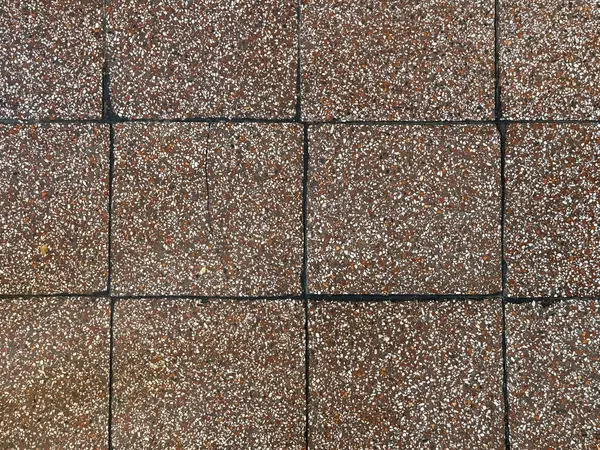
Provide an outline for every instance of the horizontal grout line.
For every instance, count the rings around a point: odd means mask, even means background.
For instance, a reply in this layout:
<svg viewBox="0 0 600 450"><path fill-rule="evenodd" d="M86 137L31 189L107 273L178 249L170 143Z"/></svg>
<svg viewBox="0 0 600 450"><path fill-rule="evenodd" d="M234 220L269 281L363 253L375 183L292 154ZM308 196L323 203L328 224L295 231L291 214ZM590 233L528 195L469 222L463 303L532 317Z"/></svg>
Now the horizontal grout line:
<svg viewBox="0 0 600 450"><path fill-rule="evenodd" d="M79 297L90 298L110 298L116 300L153 300L157 299L172 300L237 300L241 301L264 300L301 300L306 299L313 301L379 302L402 302L417 301L421 302L481 300L488 299L502 299L502 293L484 294L394 294L387 295L379 294L312 294L300 295L296 294L269 296L229 296L179 295L110 295L106 292L95 292L93 293L64 293L42 294L6 294L0 295L0 300L19 299ZM600 297L584 297L571 296L567 297L503 297L506 303L518 304L538 302L556 302L576 300L585 301L591 301L600 300Z"/></svg>
<svg viewBox="0 0 600 450"><path fill-rule="evenodd" d="M418 126L458 126L462 125L533 124L600 124L600 120L512 120L508 119L492 120L466 120L418 121L402 120L382 121L356 120L350 121L333 120L329 121L302 121L297 118L279 119L244 118L232 118L222 117L204 118L200 117L159 119L141 118L133 119L115 117L100 119L48 119L34 120L0 119L0 125L32 125L55 124L111 124L134 123L150 124L167 123L233 123L298 124L311 126L334 125L360 125L383 126L397 125Z"/></svg>

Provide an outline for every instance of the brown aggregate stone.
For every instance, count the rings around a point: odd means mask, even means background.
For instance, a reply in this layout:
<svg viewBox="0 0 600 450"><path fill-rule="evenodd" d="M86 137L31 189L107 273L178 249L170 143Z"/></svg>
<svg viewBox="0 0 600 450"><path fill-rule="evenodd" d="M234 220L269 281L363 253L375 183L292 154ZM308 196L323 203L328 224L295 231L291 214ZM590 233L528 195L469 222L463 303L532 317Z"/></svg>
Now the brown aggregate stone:
<svg viewBox="0 0 600 450"><path fill-rule="evenodd" d="M478 294L499 292L501 288L500 221L500 154L499 137L493 126L371 126L326 125L311 128L308 197L308 286L310 292L334 294L439 294L443 293Z"/></svg>
<svg viewBox="0 0 600 450"><path fill-rule="evenodd" d="M115 311L115 325L113 387L113 443L115 449L182 448L304 449L305 407L304 376L304 316L301 302L292 300L269 301L259 300L248 301L216 300L205 302L190 300L148 300L118 300Z"/></svg>
<svg viewBox="0 0 600 450"><path fill-rule="evenodd" d="M112 0L108 9L108 45L111 63L111 90L115 111L118 115L135 118L230 117L291 118L295 115L297 56L297 1L281 0L272 2L203 0L197 1L164 0L156 1Z"/></svg>
<svg viewBox="0 0 600 450"><path fill-rule="evenodd" d="M516 297L569 296L596 296L600 294L600 229L598 225L600 218L600 126L596 124L517 124L508 126L506 152L506 196L505 255L507 263L507 294Z"/></svg>
<svg viewBox="0 0 600 450"><path fill-rule="evenodd" d="M508 304L506 320L507 326L508 387L510 407L510 425L511 447L515 449L587 449L594 450L600 447L600 305L599 301L570 300L566 301L520 304Z"/></svg>
<svg viewBox="0 0 600 450"><path fill-rule="evenodd" d="M310 0L302 2L301 54L302 58L302 99L304 120L438 120L493 119L494 106L494 0L457 0L451 1L419 0L397 1L347 0Z"/></svg>
<svg viewBox="0 0 600 450"><path fill-rule="evenodd" d="M575 1L555 0L500 0L499 44L503 110L504 116L509 119L587 120L600 118L600 10L597 0L579 0Z"/></svg>
<svg viewBox="0 0 600 450"><path fill-rule="evenodd" d="M166 123L117 125L115 132L114 206L113 223L113 284L116 294L185 294L222 296L299 294L302 256L302 194L303 154L301 126L288 124L241 124Z"/></svg>
<svg viewBox="0 0 600 450"><path fill-rule="evenodd" d="M81 124L39 124L35 125L0 125L0 294L86 293L104 291L107 285L108 265L108 214L109 126Z"/></svg>
<svg viewBox="0 0 600 450"><path fill-rule="evenodd" d="M103 59L102 0L55 0L51 1L33 0L1 0L0 5L0 118L13 119L99 119L102 113L102 71Z"/></svg>
<svg viewBox="0 0 600 450"><path fill-rule="evenodd" d="M504 449L502 385L501 305L499 299L481 301L423 302L312 302L310 310L310 449L348 448L459 448Z"/></svg>
<svg viewBox="0 0 600 450"><path fill-rule="evenodd" d="M4 449L101 449L106 448L108 436L109 345L110 303L108 299L97 299L70 297L57 298L1 299L0 305L0 445Z"/></svg>

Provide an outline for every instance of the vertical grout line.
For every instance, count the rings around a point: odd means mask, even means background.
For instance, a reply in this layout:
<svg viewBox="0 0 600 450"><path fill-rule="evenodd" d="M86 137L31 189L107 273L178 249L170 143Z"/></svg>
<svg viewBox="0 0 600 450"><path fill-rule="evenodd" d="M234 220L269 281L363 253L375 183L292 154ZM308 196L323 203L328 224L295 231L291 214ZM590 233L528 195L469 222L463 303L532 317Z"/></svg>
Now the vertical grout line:
<svg viewBox="0 0 600 450"><path fill-rule="evenodd" d="M308 133L308 124L303 124L303 178L302 211L303 235L303 256L301 278L301 284L304 307L304 323L305 345L305 445L307 450L309 449L310 401L310 394L309 371L310 365L309 342L309 298L307 284L307 258L308 254L307 233L308 191L309 148Z"/></svg>
<svg viewBox="0 0 600 450"><path fill-rule="evenodd" d="M302 82L301 75L302 77L301 64L301 31L302 9L302 0L298 0L297 11L297 62L296 85L296 109L295 116L294 120L300 122L302 119L301 105L302 95Z"/></svg>
<svg viewBox="0 0 600 450"><path fill-rule="evenodd" d="M115 299L111 297L110 302L110 327L109 350L109 387L108 410L108 449L111 450L113 449L112 440L112 419L113 387L113 363L114 323L114 319Z"/></svg>
<svg viewBox="0 0 600 450"><path fill-rule="evenodd" d="M505 449L510 450L511 446L510 437L508 382L507 340L506 333L506 300L507 266L505 258L505 225L506 203L506 182L505 178L506 152L506 135L507 125L502 120L501 77L500 58L500 0L495 0L494 11L494 56L495 90L494 94L495 100L495 106L494 117L498 131L500 135L500 139L501 203L501 268L502 292L501 296L502 308L502 334L501 338L502 354L502 389L504 413L503 417L505 436Z"/></svg>

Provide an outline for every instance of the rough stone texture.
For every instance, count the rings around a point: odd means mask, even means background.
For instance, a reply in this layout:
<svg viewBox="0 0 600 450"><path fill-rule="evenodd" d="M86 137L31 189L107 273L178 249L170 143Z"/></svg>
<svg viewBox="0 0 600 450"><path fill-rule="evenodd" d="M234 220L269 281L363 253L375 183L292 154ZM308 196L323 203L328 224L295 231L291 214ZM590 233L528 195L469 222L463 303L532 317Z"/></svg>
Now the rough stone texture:
<svg viewBox="0 0 600 450"><path fill-rule="evenodd" d="M310 292L337 294L382 294L405 293L425 294L452 293L466 294L499 292L501 288L500 215L500 156L499 137L493 126L366 126L326 125L310 129L310 163L308 209L308 287Z"/></svg>
<svg viewBox="0 0 600 450"><path fill-rule="evenodd" d="M507 133L506 162L506 200L505 253L508 269L507 291L510 296L600 296L600 201L600 126L591 124L531 125L509 125Z"/></svg>
<svg viewBox="0 0 600 450"><path fill-rule="evenodd" d="M234 117L289 118L295 115L297 56L297 2L289 0L262 2L247 0L228 2L217 0L184 1L176 0L112 0L108 9L108 43L111 62L111 88L116 114L129 117Z"/></svg>
<svg viewBox="0 0 600 450"><path fill-rule="evenodd" d="M222 296L299 294L302 257L302 198L303 152L301 126L285 124L229 124L167 123L117 125L115 133L114 205L113 222L113 286L117 294L185 294Z"/></svg>
<svg viewBox="0 0 600 450"><path fill-rule="evenodd" d="M100 118L102 111L102 75L103 53L102 16L102 0L63 0L53 1L31 0L1 0L0 5L0 118L15 119L49 119L58 118L69 119Z"/></svg>
<svg viewBox="0 0 600 450"><path fill-rule="evenodd" d="M115 313L115 332L113 369L113 443L115 449L180 448L205 448L304 449L305 406L304 373L304 317L302 303L294 300L248 301L218 300L204 303L190 300L127 300L117 302Z"/></svg>
<svg viewBox="0 0 600 450"><path fill-rule="evenodd" d="M0 393L0 447L7 449L48 449L52 448L71 449L105 449L108 437L109 348L110 303L108 299L71 298L52 298L4 299L0 301Z"/></svg>
<svg viewBox="0 0 600 450"><path fill-rule="evenodd" d="M436 120L493 119L494 104L494 0L460 0L440 2L435 0L385 1L361 0L336 1L324 0L302 1L302 95L303 117L308 120Z"/></svg>
<svg viewBox="0 0 600 450"><path fill-rule="evenodd" d="M515 119L595 119L600 118L600 21L600 9L596 0L579 0L575 1L555 0L500 0L500 59L503 111L506 118Z"/></svg>
<svg viewBox="0 0 600 450"><path fill-rule="evenodd" d="M508 388L510 404L510 427L512 449L600 449L600 305L598 301L571 300L554 303L507 304L508 380Z"/></svg>
<svg viewBox="0 0 600 450"><path fill-rule="evenodd" d="M351 448L458 448L504 449L502 382L501 305L499 300L480 301L407 303L313 302L310 311L310 436L312 449Z"/></svg>
<svg viewBox="0 0 600 450"><path fill-rule="evenodd" d="M0 126L0 294L41 294L61 292L82 293L102 291L106 290L108 269L108 186L109 164L109 128L102 125L54 125L38 125Z"/></svg>

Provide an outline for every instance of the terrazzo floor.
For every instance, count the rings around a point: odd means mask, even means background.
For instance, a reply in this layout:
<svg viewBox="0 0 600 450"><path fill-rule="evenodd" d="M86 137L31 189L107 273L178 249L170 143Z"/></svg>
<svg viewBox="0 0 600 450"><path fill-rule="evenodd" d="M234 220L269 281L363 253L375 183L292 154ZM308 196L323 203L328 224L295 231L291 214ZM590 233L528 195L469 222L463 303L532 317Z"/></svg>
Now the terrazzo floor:
<svg viewBox="0 0 600 450"><path fill-rule="evenodd" d="M4 0L0 2L0 449L600 449L600 2L587 0Z"/></svg>

